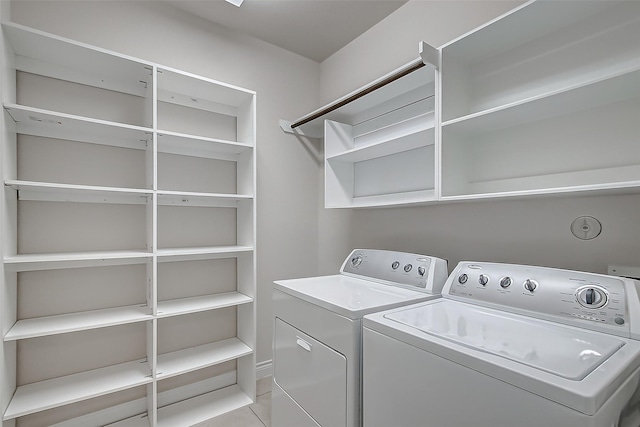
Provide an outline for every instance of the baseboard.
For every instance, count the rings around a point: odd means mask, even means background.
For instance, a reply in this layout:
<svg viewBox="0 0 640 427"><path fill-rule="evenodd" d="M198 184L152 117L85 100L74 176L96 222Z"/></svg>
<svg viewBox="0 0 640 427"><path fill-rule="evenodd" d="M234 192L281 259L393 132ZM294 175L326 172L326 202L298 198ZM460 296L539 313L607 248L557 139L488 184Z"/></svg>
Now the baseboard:
<svg viewBox="0 0 640 427"><path fill-rule="evenodd" d="M267 377L272 376L273 373L273 369L272 360L266 360L268 361L259 362L256 367L256 379L259 379Z"/></svg>

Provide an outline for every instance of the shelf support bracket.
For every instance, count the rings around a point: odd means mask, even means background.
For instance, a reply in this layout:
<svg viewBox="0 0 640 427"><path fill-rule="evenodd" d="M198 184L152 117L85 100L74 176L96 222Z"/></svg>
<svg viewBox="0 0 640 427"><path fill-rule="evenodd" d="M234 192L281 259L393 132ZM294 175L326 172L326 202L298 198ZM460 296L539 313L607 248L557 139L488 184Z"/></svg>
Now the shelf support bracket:
<svg viewBox="0 0 640 427"><path fill-rule="evenodd" d="M431 65L433 68L438 69L440 65L439 54L439 50L429 45L422 40L419 44L419 54L422 61L425 65Z"/></svg>

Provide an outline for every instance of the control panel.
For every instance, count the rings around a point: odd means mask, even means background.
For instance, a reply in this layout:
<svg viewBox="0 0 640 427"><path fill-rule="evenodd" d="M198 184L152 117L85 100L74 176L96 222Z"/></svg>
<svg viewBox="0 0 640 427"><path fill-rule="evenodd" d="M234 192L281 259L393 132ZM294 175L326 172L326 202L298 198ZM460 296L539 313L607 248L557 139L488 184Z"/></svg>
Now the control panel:
<svg viewBox="0 0 640 427"><path fill-rule="evenodd" d="M430 256L402 252L368 249L356 249L347 257L340 270L341 274L365 279L396 286L433 293L440 293L443 285L448 275L447 264L445 260Z"/></svg>
<svg viewBox="0 0 640 427"><path fill-rule="evenodd" d="M492 263L460 262L451 274L443 291L444 296L463 301L550 320L561 320L566 323L579 324L583 327L599 330L614 328L629 329L629 315L625 280L617 277L541 267Z"/></svg>

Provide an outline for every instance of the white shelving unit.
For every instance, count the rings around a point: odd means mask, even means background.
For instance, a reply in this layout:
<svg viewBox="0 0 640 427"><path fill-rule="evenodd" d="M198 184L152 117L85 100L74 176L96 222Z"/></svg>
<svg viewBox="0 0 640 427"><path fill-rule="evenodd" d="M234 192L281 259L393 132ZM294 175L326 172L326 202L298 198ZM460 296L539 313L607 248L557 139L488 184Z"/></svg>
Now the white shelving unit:
<svg viewBox="0 0 640 427"><path fill-rule="evenodd" d="M2 335L6 362L2 376L2 426L190 426L255 401L255 138L256 93L168 67L97 48L7 22L3 27L5 46L3 138L3 279Z"/></svg>
<svg viewBox="0 0 640 427"><path fill-rule="evenodd" d="M343 113L342 121L324 120L325 150L325 208L363 207L427 202L436 200L435 117L435 100L434 71L432 67L424 67L378 90L385 92L367 95L360 100L367 108L361 111L355 110L349 114ZM377 105L365 104L365 97L375 94Z"/></svg>
<svg viewBox="0 0 640 427"><path fill-rule="evenodd" d="M436 135L436 74L438 51L421 42L419 60L410 63L294 122L308 121L292 130L291 123L281 122L281 127L286 131L313 137L324 137L325 149L325 208L369 207L433 202L438 199L437 188L438 173Z"/></svg>
<svg viewBox="0 0 640 427"><path fill-rule="evenodd" d="M637 143L640 130L640 4L636 1L556 1L532 0L441 47L435 57L436 71L426 68L408 74L388 85L377 86L386 76L293 122L298 124L293 130L290 122L280 121L284 130L302 136L325 138L325 208L349 208L450 202L492 198L517 197L574 193L637 193L640 189L640 150ZM353 95L367 91L366 95L351 102ZM424 52L432 51L423 43Z"/></svg>
<svg viewBox="0 0 640 427"><path fill-rule="evenodd" d="M636 2L555 2L537 1L529 3L442 47L442 200L461 200L477 198L610 190L626 191L640 187L640 151L637 144L640 131L640 49L640 4Z"/></svg>

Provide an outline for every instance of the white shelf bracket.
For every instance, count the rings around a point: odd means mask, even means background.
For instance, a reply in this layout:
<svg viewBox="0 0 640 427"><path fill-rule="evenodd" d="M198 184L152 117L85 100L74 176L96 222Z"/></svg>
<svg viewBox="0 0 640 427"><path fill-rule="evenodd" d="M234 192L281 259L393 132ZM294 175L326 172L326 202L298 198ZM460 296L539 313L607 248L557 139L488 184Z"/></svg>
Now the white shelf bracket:
<svg viewBox="0 0 640 427"><path fill-rule="evenodd" d="M419 42L419 54L424 64L433 66L436 70L440 67L439 58L439 54L438 49L431 46L423 41Z"/></svg>
<svg viewBox="0 0 640 427"><path fill-rule="evenodd" d="M292 121L281 119L279 122L281 128L284 132L293 134L301 137L312 138L323 138L323 133L321 132L317 134L313 133L305 132L298 128L292 129L291 127Z"/></svg>

